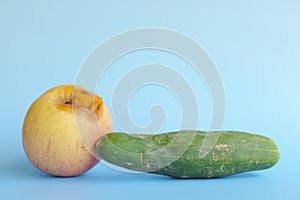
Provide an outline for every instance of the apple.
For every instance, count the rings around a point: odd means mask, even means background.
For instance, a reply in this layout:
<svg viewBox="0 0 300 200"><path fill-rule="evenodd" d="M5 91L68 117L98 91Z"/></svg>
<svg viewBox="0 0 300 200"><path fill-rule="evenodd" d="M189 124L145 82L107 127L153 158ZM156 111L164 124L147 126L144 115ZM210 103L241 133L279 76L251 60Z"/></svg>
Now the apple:
<svg viewBox="0 0 300 200"><path fill-rule="evenodd" d="M66 177L79 175L87 171L96 165L101 160L96 151L95 142L105 134L112 132L113 127L111 114L108 108L99 96L81 87L73 85L62 85L54 88L47 91L34 101L27 112L24 120L22 134L23 147L26 155L33 165L42 171L50 175Z"/></svg>

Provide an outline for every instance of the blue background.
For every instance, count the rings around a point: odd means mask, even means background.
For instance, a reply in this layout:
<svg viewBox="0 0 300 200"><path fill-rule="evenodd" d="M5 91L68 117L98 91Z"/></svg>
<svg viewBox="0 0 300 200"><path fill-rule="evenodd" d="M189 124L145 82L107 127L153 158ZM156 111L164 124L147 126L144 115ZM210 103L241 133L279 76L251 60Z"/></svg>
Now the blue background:
<svg viewBox="0 0 300 200"><path fill-rule="evenodd" d="M298 0L267 1L185 1L143 1L110 1L106 4L95 1L31 1L0 0L0 68L1 95L0 106L1 111L0 168L0 199L21 199L63 199L67 198L78 199L181 199L185 198L230 199L299 199L299 148L300 76L300 22L300 4ZM219 179L205 180L176 180L166 177L152 175L123 173L100 164L84 175L73 178L54 178L40 172L33 167L26 158L21 145L21 137L22 123L27 110L33 100L46 90L57 85L74 82L80 66L91 51L100 43L114 35L124 31L141 27L161 27L178 31L192 38L204 47L216 65L222 77L226 92L226 112L225 129L238 130L260 133L271 138L277 143L281 153L281 160L274 168L261 172L256 172ZM174 97L162 88L155 86L149 86L133 97L138 106L129 105L133 120L142 125L149 123L147 112L150 104L157 103L173 102L165 106L168 111L174 104ZM120 66L132 66L149 62L153 59L157 62L165 62L189 76L188 67L179 70L180 60L164 53L146 52L129 55L113 65L110 73L118 75ZM200 90L198 96L203 118L201 128L207 128L210 112L209 96L203 84L203 79L190 78L191 84L195 90ZM104 79L99 88L99 93L109 104L111 95L109 78ZM168 116L163 132L177 127L178 118L175 111ZM148 92L158 92L162 98L147 98Z"/></svg>

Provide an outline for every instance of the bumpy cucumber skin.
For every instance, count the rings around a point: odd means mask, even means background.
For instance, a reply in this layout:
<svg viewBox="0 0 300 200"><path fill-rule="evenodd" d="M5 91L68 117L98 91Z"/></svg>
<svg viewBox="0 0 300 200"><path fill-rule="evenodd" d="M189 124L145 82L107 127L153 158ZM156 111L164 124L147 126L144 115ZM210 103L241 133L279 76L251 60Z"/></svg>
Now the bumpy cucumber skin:
<svg viewBox="0 0 300 200"><path fill-rule="evenodd" d="M223 131L217 142L209 153L203 158L199 158L200 149L207 132L199 131L194 132L195 136L191 143L185 144L184 138L178 146L179 149L181 145L188 147L184 153L178 157L172 162L167 165L160 168L156 168L159 161L163 162L166 160L172 160L173 155L171 151L159 156L159 160L155 155L148 152L154 152L168 145L176 136L177 132L171 132L154 135L139 134L141 135L130 135L123 133L112 133L108 134L98 141L97 148L100 157L108 162L127 169L143 172L165 175L177 178L207 178L222 177L249 171L262 170L270 168L278 162L279 158L279 152L275 143L270 139L260 135L241 132L227 131Z"/></svg>

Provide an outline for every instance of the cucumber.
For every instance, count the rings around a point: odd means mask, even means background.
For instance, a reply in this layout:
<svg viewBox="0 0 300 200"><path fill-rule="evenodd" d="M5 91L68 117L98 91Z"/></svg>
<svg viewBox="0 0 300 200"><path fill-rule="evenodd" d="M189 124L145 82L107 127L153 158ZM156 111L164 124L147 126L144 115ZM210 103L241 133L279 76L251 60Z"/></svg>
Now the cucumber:
<svg viewBox="0 0 300 200"><path fill-rule="evenodd" d="M201 157L201 148L204 140L209 136L218 134L218 132L210 132L187 130L186 131L172 132L154 135L142 134L109 133L100 139L96 144L97 150L101 158L110 163L128 169L143 172L165 175L177 178L207 178L222 177L241 173L251 171L268 169L275 165L279 159L279 151L275 143L270 139L260 135L243 132L224 131L220 134L216 143L209 150L204 157Z"/></svg>

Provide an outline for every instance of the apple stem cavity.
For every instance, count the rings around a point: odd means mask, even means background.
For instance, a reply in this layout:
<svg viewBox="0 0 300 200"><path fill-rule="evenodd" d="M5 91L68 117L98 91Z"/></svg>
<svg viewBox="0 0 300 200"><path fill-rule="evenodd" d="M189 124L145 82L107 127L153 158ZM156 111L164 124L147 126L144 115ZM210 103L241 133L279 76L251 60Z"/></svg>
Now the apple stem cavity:
<svg viewBox="0 0 300 200"><path fill-rule="evenodd" d="M69 105L72 105L72 101L67 101L63 104Z"/></svg>

